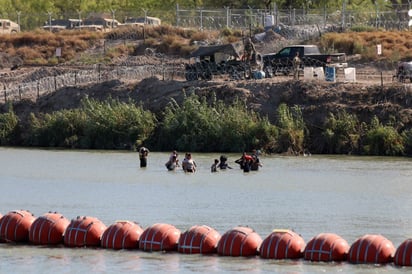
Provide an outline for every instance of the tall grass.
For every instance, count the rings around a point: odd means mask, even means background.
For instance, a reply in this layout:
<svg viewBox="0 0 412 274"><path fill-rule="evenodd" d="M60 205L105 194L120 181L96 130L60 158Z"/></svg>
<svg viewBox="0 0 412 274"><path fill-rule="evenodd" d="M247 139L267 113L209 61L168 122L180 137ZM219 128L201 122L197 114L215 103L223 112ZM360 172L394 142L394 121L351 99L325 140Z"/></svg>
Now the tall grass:
<svg viewBox="0 0 412 274"><path fill-rule="evenodd" d="M404 141L401 135L397 132L395 128L389 125L382 125L377 117L373 117L369 128L366 134L364 144L364 152L369 155L383 155L396 156L403 155L405 147L404 146Z"/></svg>
<svg viewBox="0 0 412 274"><path fill-rule="evenodd" d="M331 49L349 54L360 54L364 60L374 60L378 58L376 51L376 45L381 44L383 48L381 58L386 58L387 60L396 62L404 58L412 58L412 32L402 31L376 31L372 32L368 31L364 31L360 32L332 33L327 33L323 35L320 41L321 46L327 49Z"/></svg>
<svg viewBox="0 0 412 274"><path fill-rule="evenodd" d="M194 94L187 96L181 106L173 101L170 104L165 110L163 117L164 117L159 129L157 147L161 150L168 150L173 149L193 151L215 151L238 152L249 150L253 148L262 148L273 143L273 134L276 133L276 128L265 119L260 118L257 113L247 110L245 104L237 99L230 107L219 101L214 100L209 106L205 97L201 98ZM274 149L270 147L266 149Z"/></svg>
<svg viewBox="0 0 412 274"><path fill-rule="evenodd" d="M303 115L299 106L290 107L285 104L280 104L277 110L278 114L276 123L272 125L266 117L260 117L258 113L249 110L244 102L237 100L229 105L217 100L215 94L204 98L193 93L186 95L182 104L172 100L159 119L152 113L131 101L124 103L111 99L99 101L86 98L79 109L63 110L47 114L41 113L36 115L32 113L24 124L20 121L11 108L7 113L0 114L0 145L15 145L99 149L109 149L130 148L144 144L155 150L166 151L176 149L183 151L210 152L236 152L249 151L255 148L270 153L287 153L297 155L306 151L305 144L311 144L309 132L320 130L320 139L311 153L384 155L391 156L412 155L412 129L405 129L393 120L384 125L375 116L369 124L360 123L356 115L343 111L328 115L322 129L309 127L305 124Z"/></svg>
<svg viewBox="0 0 412 274"><path fill-rule="evenodd" d="M276 152L282 152L289 151L295 154L299 154L304 152L305 125L300 107L296 106L290 107L283 103L279 105L277 110L278 116L278 120L277 124L279 128L278 151Z"/></svg>
<svg viewBox="0 0 412 274"><path fill-rule="evenodd" d="M112 99L102 102L86 98L82 102L82 106L80 109L64 110L37 116L33 114L30 117L30 137L26 141L26 145L41 146L70 147L81 148L92 148L111 149L125 147L133 147L134 145L143 143L153 133L156 122L155 116L151 112L143 110L142 106L136 107L132 102L126 103L122 103L116 100Z"/></svg>
<svg viewBox="0 0 412 274"><path fill-rule="evenodd" d="M359 147L359 141L361 137L361 126L356 116L345 111L341 111L336 114L329 113L328 117L325 122L323 135L325 139L324 141L326 145L327 149L327 153L347 154L351 154L358 151Z"/></svg>

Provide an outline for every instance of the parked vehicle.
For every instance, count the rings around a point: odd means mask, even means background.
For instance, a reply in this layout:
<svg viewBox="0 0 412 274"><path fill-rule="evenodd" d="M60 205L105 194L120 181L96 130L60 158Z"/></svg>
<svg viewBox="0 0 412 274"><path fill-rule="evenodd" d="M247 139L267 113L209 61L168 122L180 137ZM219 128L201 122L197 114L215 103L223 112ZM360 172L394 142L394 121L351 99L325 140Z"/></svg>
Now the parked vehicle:
<svg viewBox="0 0 412 274"><path fill-rule="evenodd" d="M80 29L81 29L93 31L100 31L107 32L112 30L122 25L120 22L115 19L105 18L90 18L83 21L82 25L81 25L75 28Z"/></svg>
<svg viewBox="0 0 412 274"><path fill-rule="evenodd" d="M321 54L319 48L315 45L292 45L282 49L277 53L267 54L263 56L264 70L267 75L275 75L280 73L284 75L289 75L293 70L293 59L296 55L297 52L299 52L299 57L301 60L300 66L302 68L306 66L315 67L319 67L332 66L340 68L341 67L343 68L348 66L345 53Z"/></svg>
<svg viewBox="0 0 412 274"><path fill-rule="evenodd" d="M136 18L130 17L131 18L126 18L124 25L138 26L142 26L146 25L155 26L161 25L161 19L155 17L151 17L147 16L145 17L140 17Z"/></svg>
<svg viewBox="0 0 412 274"><path fill-rule="evenodd" d="M19 32L20 32L20 25L8 19L0 19L0 34L13 34Z"/></svg>
<svg viewBox="0 0 412 274"><path fill-rule="evenodd" d="M63 30L70 29L74 29L82 25L82 20L78 19L54 19L49 22L45 22L45 23L42 28L46 30L48 30L52 32L57 32Z"/></svg>
<svg viewBox="0 0 412 274"><path fill-rule="evenodd" d="M228 75L234 79L244 79L251 78L251 73L258 70L260 71L262 65L260 55L256 54L251 60L246 60L242 59L243 53L243 43L232 43L230 44L211 46L201 46L190 55L191 58L195 58L195 62L191 64L186 64L185 75L186 80L190 81L202 79L203 80L212 80L214 76L223 75Z"/></svg>
<svg viewBox="0 0 412 274"><path fill-rule="evenodd" d="M398 67L397 68L395 77L397 78L399 82L405 82L408 78L412 84L412 61L403 61L398 63Z"/></svg>

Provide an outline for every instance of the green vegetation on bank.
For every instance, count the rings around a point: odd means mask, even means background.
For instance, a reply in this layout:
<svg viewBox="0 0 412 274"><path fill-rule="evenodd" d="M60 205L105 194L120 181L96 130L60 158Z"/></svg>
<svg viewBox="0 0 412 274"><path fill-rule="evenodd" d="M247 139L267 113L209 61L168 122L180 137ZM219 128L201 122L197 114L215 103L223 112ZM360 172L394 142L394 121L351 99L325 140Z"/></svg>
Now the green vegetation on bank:
<svg viewBox="0 0 412 274"><path fill-rule="evenodd" d="M300 108L296 106L279 105L276 124L271 124L266 117L261 117L256 113L247 109L244 103L238 100L229 106L215 99L208 103L205 98L192 94L186 96L181 106L172 100L160 118L131 101L124 103L111 99L102 102L86 98L79 109L57 111L49 114L31 114L29 121L21 122L10 107L7 113L0 114L0 145L16 145L92 149L108 149L131 148L145 144L155 151L164 151L174 149L185 151L210 152L240 152L258 148L268 153L286 153L299 154L307 151L318 154L324 153L397 156L412 155L412 129L398 130L399 126L394 122L384 125L374 116L369 124L360 122L356 116L342 111L329 115L323 124L321 138L315 141L310 133L313 128L305 122Z"/></svg>

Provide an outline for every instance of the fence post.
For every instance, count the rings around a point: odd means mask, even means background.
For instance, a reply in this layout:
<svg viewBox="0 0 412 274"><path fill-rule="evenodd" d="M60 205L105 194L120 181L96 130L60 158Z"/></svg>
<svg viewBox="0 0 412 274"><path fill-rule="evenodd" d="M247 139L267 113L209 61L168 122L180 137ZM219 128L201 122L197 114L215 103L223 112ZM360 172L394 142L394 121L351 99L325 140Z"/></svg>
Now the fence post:
<svg viewBox="0 0 412 274"><path fill-rule="evenodd" d="M101 65L99 62L98 67L98 83L102 82L101 81Z"/></svg>
<svg viewBox="0 0 412 274"><path fill-rule="evenodd" d="M164 58L162 58L162 74L163 82L165 79L165 71L164 62Z"/></svg>
<svg viewBox="0 0 412 274"><path fill-rule="evenodd" d="M179 27L179 20L180 22L179 13L179 5L180 4L176 3L176 26Z"/></svg>
<svg viewBox="0 0 412 274"><path fill-rule="evenodd" d="M19 93L19 98L21 102L22 99L22 94L21 90L21 86L20 84L18 89Z"/></svg>
<svg viewBox="0 0 412 274"><path fill-rule="evenodd" d="M203 10L201 7L199 11L200 13L200 30L203 31Z"/></svg>
<svg viewBox="0 0 412 274"><path fill-rule="evenodd" d="M229 12L230 7L226 6L224 7L226 10L226 27L228 28L230 27Z"/></svg>
<svg viewBox="0 0 412 274"><path fill-rule="evenodd" d="M6 87L4 84L3 88L4 86L4 100L6 104L7 101L7 96Z"/></svg>
<svg viewBox="0 0 412 274"><path fill-rule="evenodd" d="M37 81L37 99L39 99L40 95L40 83L41 82Z"/></svg>
<svg viewBox="0 0 412 274"><path fill-rule="evenodd" d="M342 5L342 11L341 15L342 19L341 17L342 22L341 23L341 28L343 32L345 29L345 20L346 4L346 0L343 0Z"/></svg>
<svg viewBox="0 0 412 274"><path fill-rule="evenodd" d="M57 77L58 76L54 75L54 90L56 93L57 89Z"/></svg>

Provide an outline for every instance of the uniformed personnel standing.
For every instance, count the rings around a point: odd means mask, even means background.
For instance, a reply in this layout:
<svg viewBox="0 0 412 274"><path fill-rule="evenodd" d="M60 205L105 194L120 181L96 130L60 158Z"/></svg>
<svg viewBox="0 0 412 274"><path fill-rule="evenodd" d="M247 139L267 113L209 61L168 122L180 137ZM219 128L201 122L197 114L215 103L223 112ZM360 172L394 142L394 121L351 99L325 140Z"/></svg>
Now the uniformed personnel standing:
<svg viewBox="0 0 412 274"><path fill-rule="evenodd" d="M299 79L299 70L301 62L301 59L299 57L299 53L297 50L295 57L293 59L293 67L294 79L297 80Z"/></svg>

